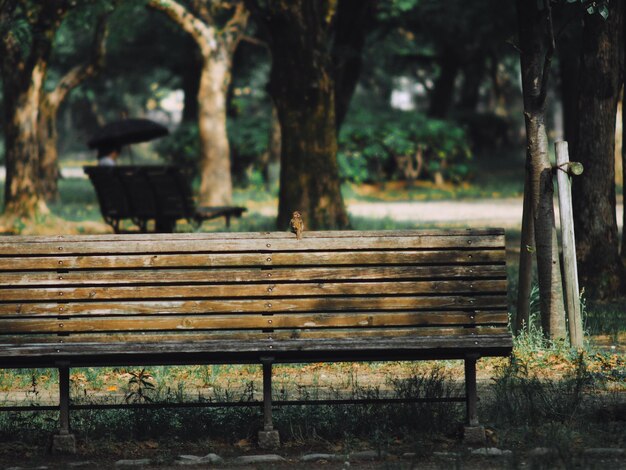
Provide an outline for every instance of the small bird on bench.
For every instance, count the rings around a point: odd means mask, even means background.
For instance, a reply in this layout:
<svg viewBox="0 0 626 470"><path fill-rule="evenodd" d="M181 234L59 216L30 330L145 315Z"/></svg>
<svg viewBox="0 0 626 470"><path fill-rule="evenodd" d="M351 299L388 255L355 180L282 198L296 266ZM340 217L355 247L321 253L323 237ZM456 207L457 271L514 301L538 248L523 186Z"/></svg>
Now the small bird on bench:
<svg viewBox="0 0 626 470"><path fill-rule="evenodd" d="M302 237L302 234L304 230L304 223L300 211L294 211L291 218L290 223L290 227L292 232L296 234L296 237L299 241Z"/></svg>

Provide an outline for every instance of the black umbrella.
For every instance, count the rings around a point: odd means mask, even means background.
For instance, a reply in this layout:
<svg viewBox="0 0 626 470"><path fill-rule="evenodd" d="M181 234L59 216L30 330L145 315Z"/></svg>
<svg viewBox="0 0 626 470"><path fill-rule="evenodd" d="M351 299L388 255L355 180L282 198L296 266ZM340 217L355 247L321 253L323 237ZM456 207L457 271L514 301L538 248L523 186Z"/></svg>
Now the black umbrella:
<svg viewBox="0 0 626 470"><path fill-rule="evenodd" d="M94 149L120 147L124 145L149 141L166 135L169 133L168 129L162 125L149 119L141 119L131 118L111 122L98 129L88 142L89 148Z"/></svg>

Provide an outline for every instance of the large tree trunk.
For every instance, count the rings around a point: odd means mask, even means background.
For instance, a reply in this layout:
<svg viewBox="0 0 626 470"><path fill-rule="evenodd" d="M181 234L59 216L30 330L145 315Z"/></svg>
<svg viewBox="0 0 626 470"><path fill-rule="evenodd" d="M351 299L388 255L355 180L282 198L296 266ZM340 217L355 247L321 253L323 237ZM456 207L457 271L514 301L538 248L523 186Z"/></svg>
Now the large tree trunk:
<svg viewBox="0 0 626 470"><path fill-rule="evenodd" d="M69 6L69 2L65 0L48 1L44 3L26 3L22 5L24 18L16 18L17 1L9 0L0 4L0 22L2 34L0 38L0 57L2 76L5 117L4 122L6 179L4 215L7 220L15 218L33 218L38 214L49 212L43 196L39 176L38 114L47 68L47 62L50 55L55 34ZM30 43L27 48L11 27L18 22L30 28Z"/></svg>
<svg viewBox="0 0 626 470"><path fill-rule="evenodd" d="M598 15L586 16L583 33L578 105L579 118L578 139L574 157L584 165L585 171L582 177L574 179L573 196L578 264L580 283L590 298L600 299L617 297L622 294L623 278L623 268L618 253L619 243L616 219L615 174L614 150L615 142L615 123L619 91L621 83L620 66L621 31L623 18L623 1L612 4L607 21Z"/></svg>
<svg viewBox="0 0 626 470"><path fill-rule="evenodd" d="M58 159L58 151L57 147L58 137L57 124L58 106L54 106L48 99L44 99L40 105L38 125L39 155L39 175L42 194L47 202L57 202L60 198L59 194L58 183L60 176L60 171Z"/></svg>
<svg viewBox="0 0 626 470"><path fill-rule="evenodd" d="M222 7L233 10L223 27L217 28L218 18L213 16L223 15L226 10L222 10L218 15L213 10L200 5L195 14L176 0L148 0L149 6L165 13L197 42L203 61L198 89L198 119L201 153L199 168L201 180L200 185L199 204L215 206L232 204L232 180L230 170L230 150L226 128L226 112L227 94L231 78L231 69L234 52L246 27L249 15L240 2L224 2Z"/></svg>
<svg viewBox="0 0 626 470"><path fill-rule="evenodd" d="M553 202L554 191L551 165L548 156L548 142L545 121L545 109L548 77L551 58L551 19L549 10L541 12L537 10L537 3L524 0L517 0L525 122L527 138L527 171L530 171L530 188L535 240L542 323L543 331L551 338L564 338L566 334L563 297ZM548 48L543 47L547 42Z"/></svg>
<svg viewBox="0 0 626 470"><path fill-rule="evenodd" d="M47 214L49 211L42 195L38 167L39 144L37 132L39 102L46 70L46 63L41 61L34 68L30 76L30 81L26 87L22 87L20 83L15 83L12 77L8 74L4 74L3 91L6 112L4 122L6 179L5 186L5 201L4 214L9 217L13 216L31 218L40 213Z"/></svg>
<svg viewBox="0 0 626 470"><path fill-rule="evenodd" d="M231 79L230 68L230 57L223 53L218 53L211 57L205 57L201 75L198 94L199 112L199 130L202 158L199 165L201 181L199 196L199 202L204 205L215 206L230 205L232 201L232 188L230 150L226 126L226 102L228 87Z"/></svg>
<svg viewBox="0 0 626 470"><path fill-rule="evenodd" d="M337 149L334 85L331 62L329 30L333 12L326 2L312 2L305 0L274 2L257 16L268 28L273 62L270 76L269 91L275 103L281 127L281 166L278 223L279 229L287 229L293 211L301 211L307 228L312 229L346 228L349 223L340 188L339 171L336 157ZM258 11L258 4L249 1L253 10Z"/></svg>

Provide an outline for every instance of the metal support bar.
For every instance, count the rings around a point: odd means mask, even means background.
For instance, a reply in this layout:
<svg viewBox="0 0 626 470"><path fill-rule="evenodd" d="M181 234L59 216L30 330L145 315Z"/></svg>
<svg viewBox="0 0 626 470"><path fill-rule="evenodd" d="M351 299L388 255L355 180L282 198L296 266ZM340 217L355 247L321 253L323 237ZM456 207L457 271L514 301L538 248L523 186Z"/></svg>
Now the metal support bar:
<svg viewBox="0 0 626 470"><path fill-rule="evenodd" d="M273 431L272 412L272 364L274 361L274 357L262 357L261 361L263 365L263 399L264 421L264 431Z"/></svg>
<svg viewBox="0 0 626 470"><path fill-rule="evenodd" d="M58 363L59 375L59 408L60 412L59 417L59 434L70 434L70 415L69 411L70 407L70 373L69 362Z"/></svg>
<svg viewBox="0 0 626 470"><path fill-rule="evenodd" d="M467 413L467 424L470 426L478 426L477 403L477 393L476 370L476 362L479 356L477 355L470 355L465 358L464 364L465 370L466 405Z"/></svg>

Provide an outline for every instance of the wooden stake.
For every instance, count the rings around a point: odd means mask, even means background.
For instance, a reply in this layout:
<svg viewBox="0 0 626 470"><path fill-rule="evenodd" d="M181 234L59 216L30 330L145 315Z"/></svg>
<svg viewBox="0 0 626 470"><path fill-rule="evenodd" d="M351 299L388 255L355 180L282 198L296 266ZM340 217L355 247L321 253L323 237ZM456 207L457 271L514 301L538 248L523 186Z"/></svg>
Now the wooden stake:
<svg viewBox="0 0 626 470"><path fill-rule="evenodd" d="M583 347L583 336L577 268L571 188L571 184L569 170L572 166L569 161L568 146L567 141L560 141L555 143L557 166L557 175L560 215L564 272L564 287L566 299L570 341L572 347L579 348Z"/></svg>

